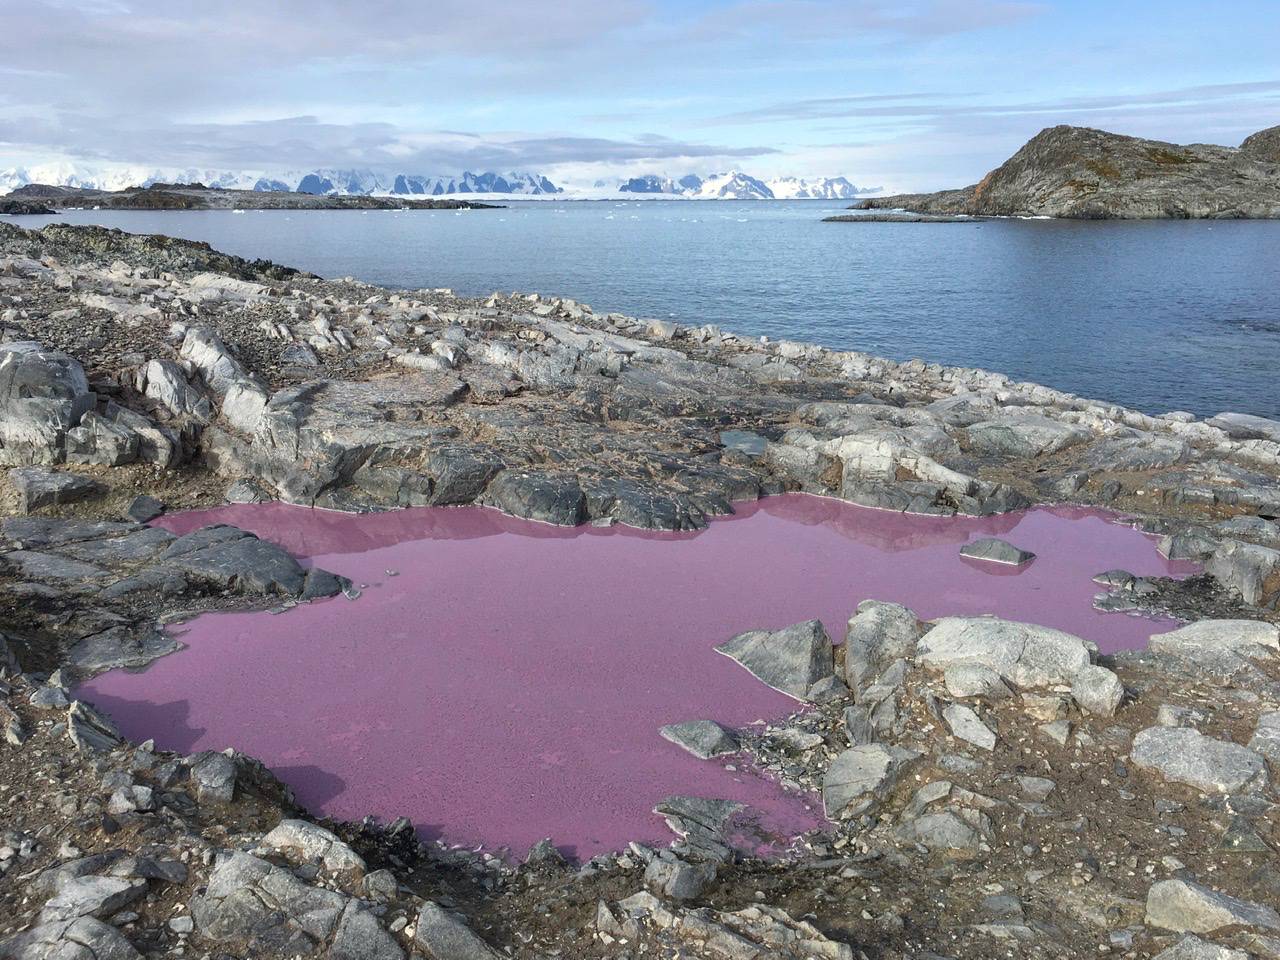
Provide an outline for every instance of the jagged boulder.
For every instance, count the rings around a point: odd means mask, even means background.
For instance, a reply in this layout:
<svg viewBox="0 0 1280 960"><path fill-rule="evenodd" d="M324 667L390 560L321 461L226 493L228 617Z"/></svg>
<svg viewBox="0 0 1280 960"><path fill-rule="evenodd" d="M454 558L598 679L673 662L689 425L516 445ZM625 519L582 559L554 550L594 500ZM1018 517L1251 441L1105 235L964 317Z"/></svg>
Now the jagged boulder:
<svg viewBox="0 0 1280 960"><path fill-rule="evenodd" d="M62 352L48 349L33 341L0 344L0 465L56 464L65 460L64 443L67 431L79 424L83 416L95 407L96 395L90 391L84 371L79 362Z"/></svg>

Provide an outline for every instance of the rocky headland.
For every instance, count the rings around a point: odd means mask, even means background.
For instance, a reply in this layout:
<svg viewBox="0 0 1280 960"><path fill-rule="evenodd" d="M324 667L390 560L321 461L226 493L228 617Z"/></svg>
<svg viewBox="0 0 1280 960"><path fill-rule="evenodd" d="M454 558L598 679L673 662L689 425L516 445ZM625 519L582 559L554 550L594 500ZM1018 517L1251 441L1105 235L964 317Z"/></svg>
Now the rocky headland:
<svg viewBox="0 0 1280 960"><path fill-rule="evenodd" d="M105 190L37 184L25 185L0 198L0 213L17 214L47 214L71 208L92 208L128 210L306 210L491 209L500 205L455 198L426 198L302 193L285 191L264 191L216 188L197 184L156 183L149 186L117 190Z"/></svg>
<svg viewBox="0 0 1280 960"><path fill-rule="evenodd" d="M31 232L0 223L0 462L8 468L0 512L0 958L295 957L461 960L502 957L890 958L1095 955L1233 960L1280 956L1277 776L1280 758L1280 422L1243 414L1145 413L982 372L596 312L570 299L515 293L468 300L445 290L394 291L222 255L203 244L60 224ZM804 707L768 726L728 732L694 716L662 733L701 757L736 755L819 797L830 824L781 860L740 849L730 829L736 810L713 797L671 797L657 807L676 837L669 849L640 845L573 865L544 843L523 862L421 841L407 822L318 823L262 765L232 749L184 756L125 741L104 714L76 698L76 682L108 667L143 665L177 646L158 626L206 609L288 607L352 590L340 577L302 566L283 549L225 524L178 536L145 523L164 510L269 498L352 511L473 503L547 522L696 530L740 501L795 489L882 509L941 515L1002 513L1049 501L1108 506L1159 537L1163 554L1202 562L1206 574L1180 583L1099 571L1099 605L1170 612L1189 622L1138 651L1108 656L1069 633L990 618L921 619L898 605L853 596L842 645L814 622L722 639L721 652ZM978 543L985 561L1027 562L1006 544Z"/></svg>
<svg viewBox="0 0 1280 960"><path fill-rule="evenodd" d="M973 186L934 193L890 196L861 200L854 209L900 209L930 215L1041 217L1080 219L1280 219L1280 126L1265 129L1246 138L1238 148L1201 144L1181 145L1115 134L1094 129L1062 125L1042 130L1008 160Z"/></svg>

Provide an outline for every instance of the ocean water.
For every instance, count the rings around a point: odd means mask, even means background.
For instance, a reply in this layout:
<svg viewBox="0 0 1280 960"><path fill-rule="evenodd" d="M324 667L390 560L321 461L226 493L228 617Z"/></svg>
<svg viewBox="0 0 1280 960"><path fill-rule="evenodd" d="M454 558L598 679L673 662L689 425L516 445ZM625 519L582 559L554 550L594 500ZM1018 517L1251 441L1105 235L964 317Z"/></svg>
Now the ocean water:
<svg viewBox="0 0 1280 960"><path fill-rule="evenodd" d="M707 718L738 728L781 717L801 707L713 649L737 633L820 618L832 639L843 640L846 619L865 598L902 602L924 617L991 614L1068 630L1109 651L1140 646L1175 623L1094 610L1092 575L1118 566L1140 575L1186 575L1196 566L1162 559L1150 538L1098 511L1062 506L988 518L912 517L799 494L746 503L704 531L683 533L548 526L477 507L421 508L369 515L339 514L280 504L233 506L166 517L160 522L179 534L218 521L246 528L364 586L360 597L303 605L279 615L266 612L210 614L178 628L187 648L138 671L110 671L81 686L77 694L105 709L131 738L186 752L235 746L267 762L310 809L341 818L409 816L424 836L523 852L544 836L582 859L636 840L664 845L671 837L652 807L670 794L725 798L749 805L755 842L777 845L822 822L817 798L790 793L751 771L741 756L699 761L659 736L663 724ZM963 543L995 534L1038 554L1019 568L961 558Z"/></svg>
<svg viewBox="0 0 1280 960"><path fill-rule="evenodd" d="M1153 413L1182 409L1204 416L1227 409L1280 418L1280 222L1071 222L1008 220L953 224L821 223L843 205L834 201L754 202L516 202L506 209L482 211L71 212L57 219L205 240L228 252L291 264L328 277L348 276L396 287L448 287L469 296L514 289L571 296L604 311L665 318L907 359L980 367ZM22 218L25 225L39 225L51 218Z"/></svg>

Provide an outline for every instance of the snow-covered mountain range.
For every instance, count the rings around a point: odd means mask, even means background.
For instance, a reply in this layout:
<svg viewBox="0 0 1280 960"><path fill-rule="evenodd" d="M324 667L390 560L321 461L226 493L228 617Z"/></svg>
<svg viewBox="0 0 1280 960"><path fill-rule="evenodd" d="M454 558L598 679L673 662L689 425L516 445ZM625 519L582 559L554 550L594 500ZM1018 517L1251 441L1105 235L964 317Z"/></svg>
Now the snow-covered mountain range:
<svg viewBox="0 0 1280 960"><path fill-rule="evenodd" d="M92 189L115 190L157 183L200 183L217 188L353 195L412 195L435 196L482 193L522 195L544 195L561 193L560 189L544 176L534 173L467 173L451 176L428 176L413 174L388 174L365 170L322 169L310 171L269 172L198 169L166 169L131 166L96 167L61 162L0 170L0 195L31 183Z"/></svg>
<svg viewBox="0 0 1280 960"><path fill-rule="evenodd" d="M617 190L622 193L645 194L663 194L703 199L849 199L869 191L857 187L844 177L805 179L790 177L762 180L739 171L730 171L704 178L692 174L676 179L654 175L631 178L620 183Z"/></svg>
<svg viewBox="0 0 1280 960"><path fill-rule="evenodd" d="M158 183L200 183L216 188L348 195L437 196L476 194L561 198L653 195L694 199L847 199L877 191L859 188L844 177L806 179L787 177L763 180L735 170L706 177L690 174L677 179L653 174L617 181L597 181L592 189L566 190L539 173L526 172L498 173L490 172L440 176L381 172L357 169L320 169L308 171L234 171L192 168L182 169L115 165L89 166L64 161L27 167L0 169L0 196L31 183L89 189L116 190Z"/></svg>

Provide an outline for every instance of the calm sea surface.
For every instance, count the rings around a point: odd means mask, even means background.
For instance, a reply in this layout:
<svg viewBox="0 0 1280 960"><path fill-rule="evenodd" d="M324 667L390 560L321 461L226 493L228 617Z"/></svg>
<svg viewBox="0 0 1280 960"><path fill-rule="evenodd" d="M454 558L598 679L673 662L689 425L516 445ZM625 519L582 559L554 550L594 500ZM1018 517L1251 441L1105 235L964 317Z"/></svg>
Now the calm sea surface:
<svg viewBox="0 0 1280 960"><path fill-rule="evenodd" d="M1280 418L1280 222L1108 222L994 221L959 224L827 224L819 221L843 206L834 202L517 202L502 210L470 211L72 212L56 219L204 240L229 253L270 259L330 277L350 276L395 287L448 287L467 295L514 289L572 296L601 310L719 325L734 331L805 340L892 357L985 368L1156 413L1179 408L1206 415L1229 409ZM52 218L22 218L19 222L34 227Z"/></svg>

